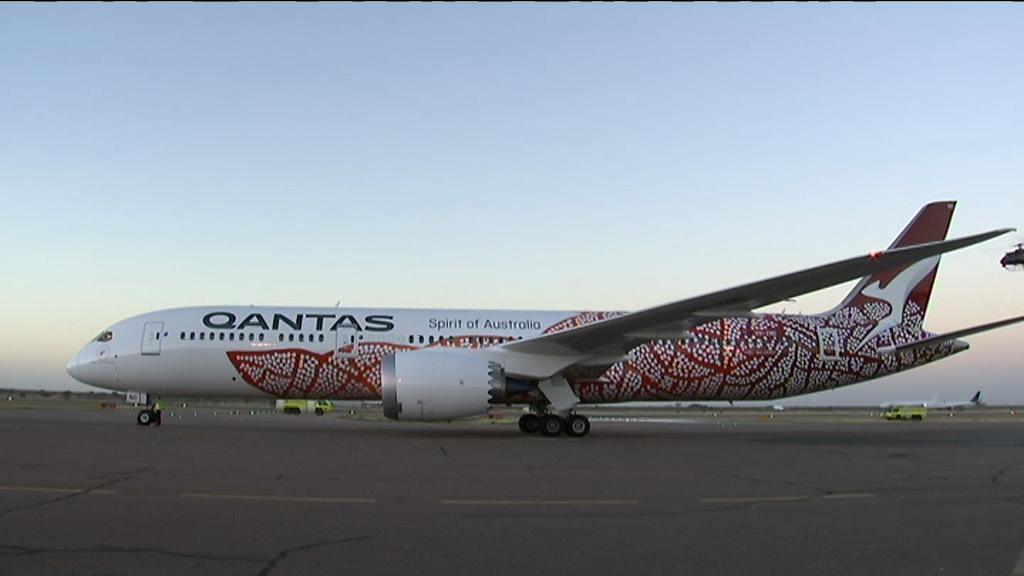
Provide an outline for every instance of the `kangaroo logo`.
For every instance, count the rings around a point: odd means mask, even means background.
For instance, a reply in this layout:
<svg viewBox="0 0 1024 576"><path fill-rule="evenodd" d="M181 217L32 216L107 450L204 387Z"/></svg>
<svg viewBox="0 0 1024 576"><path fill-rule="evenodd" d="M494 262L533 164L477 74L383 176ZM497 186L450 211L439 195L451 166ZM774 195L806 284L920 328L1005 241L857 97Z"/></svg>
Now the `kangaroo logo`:
<svg viewBox="0 0 1024 576"><path fill-rule="evenodd" d="M879 320L875 327L866 335L855 350L859 350L871 340L886 331L903 323L906 300L917 285L937 268L939 261L939 256L934 256L920 261L905 268L885 287L881 287L881 282L877 281L866 286L861 290L861 294L867 297L883 301L889 304L891 310L887 316Z"/></svg>

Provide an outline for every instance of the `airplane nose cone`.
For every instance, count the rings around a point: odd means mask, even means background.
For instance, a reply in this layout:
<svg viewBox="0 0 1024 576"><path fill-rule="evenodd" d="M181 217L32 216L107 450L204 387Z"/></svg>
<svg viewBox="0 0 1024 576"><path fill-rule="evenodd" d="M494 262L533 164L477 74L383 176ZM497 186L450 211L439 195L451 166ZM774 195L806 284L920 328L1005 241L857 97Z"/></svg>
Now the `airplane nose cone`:
<svg viewBox="0 0 1024 576"><path fill-rule="evenodd" d="M72 358L67 365L66 369L70 376L77 380L80 380L79 375L79 354L81 353L76 353Z"/></svg>

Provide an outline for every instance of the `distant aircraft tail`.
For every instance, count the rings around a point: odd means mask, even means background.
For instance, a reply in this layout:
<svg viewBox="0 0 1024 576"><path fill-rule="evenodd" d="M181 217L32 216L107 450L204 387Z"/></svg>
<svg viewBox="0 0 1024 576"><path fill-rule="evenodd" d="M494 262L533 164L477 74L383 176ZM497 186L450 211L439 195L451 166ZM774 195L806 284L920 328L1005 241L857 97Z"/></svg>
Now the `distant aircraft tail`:
<svg viewBox="0 0 1024 576"><path fill-rule="evenodd" d="M981 391L977 391L974 396L970 399L970 403L974 405L981 405Z"/></svg>
<svg viewBox="0 0 1024 576"><path fill-rule="evenodd" d="M921 331L941 257L935 256L917 262L882 271L861 279L838 307L828 313L834 316L850 316L849 320L857 323L874 322L874 327L860 338L858 349L873 339L891 329L900 326L914 332ZM945 240L956 204L955 200L930 203L923 207L888 248L892 249ZM887 342L888 346L899 343Z"/></svg>

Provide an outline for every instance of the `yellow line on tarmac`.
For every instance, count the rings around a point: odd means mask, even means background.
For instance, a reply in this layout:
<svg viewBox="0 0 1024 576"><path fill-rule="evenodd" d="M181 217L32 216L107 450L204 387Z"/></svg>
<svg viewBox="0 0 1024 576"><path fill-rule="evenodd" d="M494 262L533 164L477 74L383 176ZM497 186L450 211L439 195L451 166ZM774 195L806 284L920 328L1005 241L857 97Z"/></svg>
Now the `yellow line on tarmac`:
<svg viewBox="0 0 1024 576"><path fill-rule="evenodd" d="M228 494L192 493L183 493L181 497L190 498L225 499L246 500L277 501L302 502L352 503L376 503L376 499L333 497L297 497L262 495Z"/></svg>
<svg viewBox="0 0 1024 576"><path fill-rule="evenodd" d="M638 500L441 500L440 503L450 505L584 505L634 505L638 504Z"/></svg>
<svg viewBox="0 0 1024 576"><path fill-rule="evenodd" d="M0 487L0 491L30 491L39 492L62 493L69 493L110 494L116 494L116 491L108 490L92 490L85 488L59 488L32 486L10 486L4 485Z"/></svg>

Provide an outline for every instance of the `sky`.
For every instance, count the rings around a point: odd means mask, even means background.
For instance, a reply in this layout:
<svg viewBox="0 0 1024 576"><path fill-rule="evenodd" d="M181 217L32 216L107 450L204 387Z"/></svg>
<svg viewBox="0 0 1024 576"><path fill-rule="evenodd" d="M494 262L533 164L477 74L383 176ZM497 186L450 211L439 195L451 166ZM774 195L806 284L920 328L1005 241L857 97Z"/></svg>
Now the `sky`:
<svg viewBox="0 0 1024 576"><path fill-rule="evenodd" d="M1020 231L943 257L925 327L938 333L1024 314L1024 272L1003 271L997 260L1024 237L1024 5L1013 3L427 3L5 3L0 6L0 266L3 279L0 388L93 390L68 376L64 367L78 348L115 321L152 310L181 306L231 304L632 311L885 248L925 202L957 199L951 237L1014 226ZM933 365L843 389L789 400L787 405L868 404L907 399L967 399L978 389L990 404L1024 404L1024 323L968 338L973 349ZM764 309L819 313L839 302L850 284Z"/></svg>

